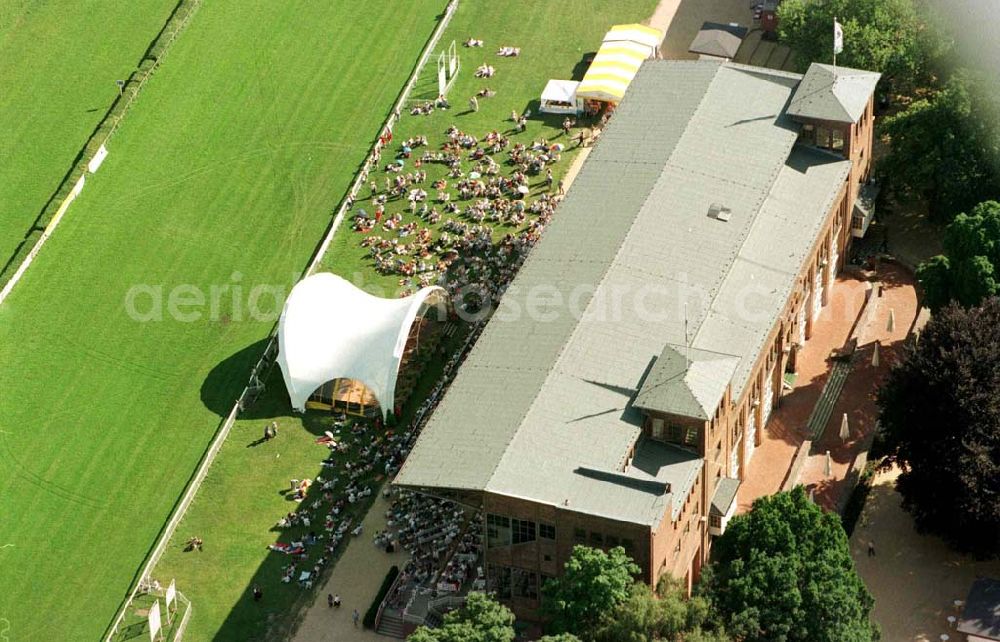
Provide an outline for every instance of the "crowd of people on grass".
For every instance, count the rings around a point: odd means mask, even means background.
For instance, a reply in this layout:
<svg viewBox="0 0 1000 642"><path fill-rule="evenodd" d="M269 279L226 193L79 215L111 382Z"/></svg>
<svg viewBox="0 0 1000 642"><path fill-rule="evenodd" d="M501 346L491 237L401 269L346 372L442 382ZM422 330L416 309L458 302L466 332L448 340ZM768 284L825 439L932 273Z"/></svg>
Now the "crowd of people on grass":
<svg viewBox="0 0 1000 642"><path fill-rule="evenodd" d="M399 296L411 295L415 289L438 283L454 294L470 287L494 297L502 293L531 246L538 240L563 195L563 184L554 178L553 167L560 162L576 120L568 118L563 124L565 143L546 140L514 141L511 137L525 131L529 112L511 112L512 129L505 134L496 128L480 136L451 125L438 146L431 145L427 135L413 136L395 146L392 160L382 164L381 154L391 148L392 135L389 130L381 137L372 161L384 172L384 184L363 174L368 183L370 203L352 201L353 229L363 235L361 242L378 273L398 276ZM441 95L436 101L415 106L410 113L422 116L449 105ZM487 86L470 99L470 109L478 110L478 97L492 97L497 93ZM496 53L506 57L520 56L520 48L504 45ZM477 76L490 77L497 71L485 62L477 70ZM471 37L463 43L466 47L483 47L483 40ZM428 171L433 165L444 169L431 172L440 178L428 180ZM578 146L585 140L582 135L575 138Z"/></svg>
<svg viewBox="0 0 1000 642"><path fill-rule="evenodd" d="M316 439L316 443L329 449L328 456L321 462L322 472L313 479L292 479L286 494L298 505L277 521L275 529L282 532L294 531L295 535L267 546L270 550L290 556L292 561L283 567L281 581L287 583L295 581L310 587L313 579L329 561L346 537L360 535L362 531L357 512L350 509L371 495L379 479L395 473L409 449L409 442L397 431L383 428L380 421L348 420L341 416L335 423L333 430Z"/></svg>
<svg viewBox="0 0 1000 642"><path fill-rule="evenodd" d="M443 284L452 294L470 285L496 296L502 293L528 250L539 239L563 193L562 183L554 180L552 166L561 161L565 145L543 139L512 143L510 137L494 129L479 138L451 125L439 150L426 150L418 155L415 150L428 145L425 134L401 142L395 160L385 165L384 188L375 180L369 181L370 210L362 204L357 206L352 229L365 235L360 244L367 249L379 273L399 275L400 296L409 295L417 288L433 284ZM445 176L428 183L427 166L438 164L446 168ZM531 199L531 179L536 177L536 196ZM393 214L386 211L393 204L405 204ZM504 153L503 165L495 157ZM413 161L413 170L406 167L407 161ZM513 120L520 121L521 115L514 113Z"/></svg>
<svg viewBox="0 0 1000 642"><path fill-rule="evenodd" d="M435 408L462 359L480 331L477 327L450 356L443 369L442 377L415 412L412 422L397 428L386 427L379 419L371 421L340 416L336 418L332 429L316 439L316 444L328 448L328 455L321 463L322 472L313 479L292 479L286 493L297 506L277 521L274 528L281 533L278 541L268 546L270 551L289 556L290 562L282 567L281 583L296 583L308 589L348 536L362 535L362 510L381 478L393 476L398 470L430 413ZM444 554L442 547L450 544L457 535L454 525L436 531L432 537L416 524L425 524L425 515L412 500L405 500L399 520L391 526L391 533L375 533L375 541L390 553L399 545L412 554L418 563ZM458 520L458 513L443 508L444 501L431 514L442 523L446 514ZM199 537L197 543L189 548L200 550L202 545Z"/></svg>

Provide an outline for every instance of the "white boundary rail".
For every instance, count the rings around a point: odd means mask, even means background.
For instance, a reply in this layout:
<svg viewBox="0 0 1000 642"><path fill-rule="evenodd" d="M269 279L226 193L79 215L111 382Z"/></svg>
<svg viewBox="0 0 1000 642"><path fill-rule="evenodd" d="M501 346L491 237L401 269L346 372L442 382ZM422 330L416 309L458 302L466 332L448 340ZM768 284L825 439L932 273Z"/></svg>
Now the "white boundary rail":
<svg viewBox="0 0 1000 642"><path fill-rule="evenodd" d="M192 0L192 4L182 20L174 29L165 43L160 54L142 77L136 87L129 89L129 94L123 107L114 118L113 124L95 154L103 157L94 165L92 173L96 170L107 154L106 145L117 130L124 116L135 101L146 82L158 68L161 62L165 58L176 38L184 29L202 4L202 0ZM30 266L37 255L61 221L71 203L79 194L84 184L84 178L94 159L93 155L90 159L81 159L80 166L84 167L83 171L69 195L64 199L41 235L13 275L0 292L0 303L1 305ZM89 146L93 139L88 139L84 147Z"/></svg>
<svg viewBox="0 0 1000 642"><path fill-rule="evenodd" d="M135 586L120 609L105 638L106 642L112 642L127 612L137 595L149 589L152 571L161 558L218 453L229 434L239 413L245 406L249 398L256 395L262 386L262 380L277 351L277 341L272 328L271 336L261 357L253 369L250 380L222 425L160 535L141 572ZM311 275L318 267L329 247L335 234L366 180L370 171L377 169L378 162L374 160L374 154L381 151L384 145L380 135L392 130L400 117L401 111L425 65L458 7L459 0L450 0L445 12L424 48L418 62L381 129L373 148L338 209L328 231L305 272L305 276ZM181 640L187 621L187 616L175 635L174 641ZM193 608L189 603L188 615Z"/></svg>
<svg viewBox="0 0 1000 642"><path fill-rule="evenodd" d="M459 4L458 0L451 0L442 19L425 47L414 71L395 104L381 131L391 131L399 120L401 112L428 59L436 47L445 29L449 23ZM374 152L381 151L383 144L379 138L375 143L372 151L348 192L348 196L341 205L328 232L309 267L305 276L311 275L319 265L326 253L335 233L339 227L349 207L356 200L359 191L366 181L370 171L376 170L378 164L373 158Z"/></svg>

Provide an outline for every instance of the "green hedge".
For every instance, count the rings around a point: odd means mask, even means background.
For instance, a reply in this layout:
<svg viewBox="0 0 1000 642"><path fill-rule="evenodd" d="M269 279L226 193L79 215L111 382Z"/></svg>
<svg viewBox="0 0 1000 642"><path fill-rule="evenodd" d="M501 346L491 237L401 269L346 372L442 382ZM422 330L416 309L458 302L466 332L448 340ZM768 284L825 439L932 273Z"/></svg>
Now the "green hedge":
<svg viewBox="0 0 1000 642"><path fill-rule="evenodd" d="M400 572L397 566L392 566L388 572L375 598L363 618L363 626L367 629L373 629L375 626L375 621L380 607L394 581Z"/></svg>
<svg viewBox="0 0 1000 642"><path fill-rule="evenodd" d="M868 460L844 508L842 516L842 525L849 538L852 534L865 505L867 497L871 489L877 463Z"/></svg>

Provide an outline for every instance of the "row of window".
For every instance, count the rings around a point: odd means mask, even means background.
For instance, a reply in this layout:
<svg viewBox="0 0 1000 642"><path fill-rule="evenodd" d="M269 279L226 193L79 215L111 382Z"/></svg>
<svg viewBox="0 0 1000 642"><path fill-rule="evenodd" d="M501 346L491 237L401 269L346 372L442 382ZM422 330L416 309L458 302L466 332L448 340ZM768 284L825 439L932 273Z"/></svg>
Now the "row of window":
<svg viewBox="0 0 1000 642"><path fill-rule="evenodd" d="M612 548L620 546L630 553L634 551L634 542L628 538L622 538L612 535L608 535L593 531L589 532L589 539L587 529L579 528L574 528L574 540L580 544L588 544L593 547L598 548Z"/></svg>
<svg viewBox="0 0 1000 642"><path fill-rule="evenodd" d="M499 599L520 598L524 599L537 600L539 596L539 587L552 577L513 567L489 564L487 570L489 581L489 589L495 592Z"/></svg>
<svg viewBox="0 0 1000 642"><path fill-rule="evenodd" d="M532 542L538 538L554 540L556 535L554 525L487 513L486 521L487 537L487 547L492 548Z"/></svg>

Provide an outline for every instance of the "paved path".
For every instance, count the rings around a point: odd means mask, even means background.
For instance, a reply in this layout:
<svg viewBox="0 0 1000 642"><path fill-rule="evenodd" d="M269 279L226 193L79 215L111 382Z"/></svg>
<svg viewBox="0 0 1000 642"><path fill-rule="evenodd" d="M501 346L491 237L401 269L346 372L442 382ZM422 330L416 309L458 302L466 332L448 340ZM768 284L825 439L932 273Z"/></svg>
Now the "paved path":
<svg viewBox="0 0 1000 642"><path fill-rule="evenodd" d="M883 292L870 321L861 325L857 333L859 349L855 356L851 373L833 410L824 435L815 442L813 450L817 453L808 459L802 471L800 483L815 486L817 502L829 509L835 509L844 503L854 481L846 481L849 471L863 467L858 455L868 450L878 415L875 393L897 357L918 316L917 299L912 275L898 265L884 264L879 270L879 278L883 284ZM846 412L852 436L846 443L839 438L841 419ZM871 366L875 340L881 343L878 367ZM826 476L826 450L830 450L832 475ZM888 327L890 312L894 318L894 328L890 331Z"/></svg>
<svg viewBox="0 0 1000 642"><path fill-rule="evenodd" d="M844 386L830 413L821 437L815 442L814 450L819 453L808 458L802 468L799 483L816 485L816 500L827 508L835 508L848 486L845 479L860 452L866 451L875 422L874 391L894 359L894 354L908 334L918 315L917 300L912 276L902 268L893 264L882 264L878 277L885 284L882 296L869 323L854 328L864 301L866 282L852 275L844 273L838 277L828 305L815 323L813 334L800 354L799 372L794 388L783 395L780 406L774 413L751 460L747 476L738 493L738 512L746 512L757 497L772 494L780 489L797 449L806 437L807 422L830 375L829 353L834 349L842 347L855 328L859 341L859 348ZM840 423L844 412L848 414L852 436L845 444L839 438ZM878 338L882 343L879 368L871 367L872 344ZM892 332L886 330L890 308L894 312L895 326ZM825 452L831 450L831 476L826 475Z"/></svg>
<svg viewBox="0 0 1000 642"><path fill-rule="evenodd" d="M316 589L317 601L308 611L294 638L296 642L334 641L339 642L385 642L389 639L353 625L351 615L354 608L363 617L374 598L392 564L402 567L408 557L401 549L391 555L374 546L372 539L375 532L386 528L384 515L389 505L386 499L379 497L363 521L363 532L358 538L353 538L337 563L325 585ZM331 593L340 595L344 603L339 609L329 609L325 597Z"/></svg>
<svg viewBox="0 0 1000 642"><path fill-rule="evenodd" d="M882 639L888 642L938 642L941 634L948 633L953 641L958 642L959 636L948 629L947 616L958 615L953 606L954 599L964 600L974 578L981 575L1000 578L1000 561L979 562L955 552L937 537L919 534L914 530L912 518L901 507L901 497L893 487L898 470L878 474L850 543L857 570L875 598L874 620L882 627ZM867 543L874 540L877 556L868 558Z"/></svg>

